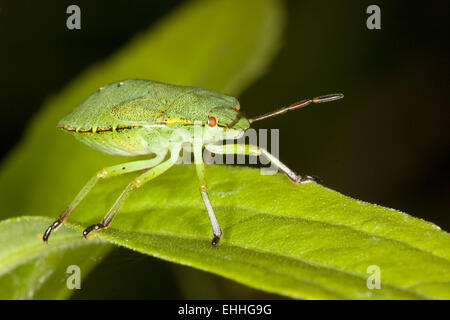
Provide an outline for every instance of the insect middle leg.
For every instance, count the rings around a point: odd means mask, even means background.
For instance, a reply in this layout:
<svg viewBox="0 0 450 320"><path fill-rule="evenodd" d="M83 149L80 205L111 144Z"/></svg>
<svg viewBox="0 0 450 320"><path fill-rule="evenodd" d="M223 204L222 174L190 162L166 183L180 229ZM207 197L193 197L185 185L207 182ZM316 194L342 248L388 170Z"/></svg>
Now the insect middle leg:
<svg viewBox="0 0 450 320"><path fill-rule="evenodd" d="M209 217L213 232L214 237L211 244L214 248L218 243L222 235L222 231L220 227L219 223L217 219L208 194L208 189L205 176L205 166L203 161L202 152L202 146L196 145L198 146L194 146L194 157L196 168L197 173L199 181L199 189L206 209Z"/></svg>
<svg viewBox="0 0 450 320"><path fill-rule="evenodd" d="M92 189L100 179L104 179L128 173L145 169L150 168L160 163L165 157L166 153L162 153L149 160L136 161L112 166L103 169L97 172L86 184L80 191L75 198L65 210L60 214L59 218L50 225L46 230L43 236L43 240L47 243L52 231L56 230L59 226L65 222L73 211Z"/></svg>
<svg viewBox="0 0 450 320"><path fill-rule="evenodd" d="M314 177L306 175L304 176L297 175L294 171L290 169L278 159L273 155L266 150L257 146L241 144L236 144L214 145L205 145L206 149L213 153L222 154L232 154L247 155L258 156L262 155L270 161L291 180L295 184L301 183L318 182L318 180Z"/></svg>
<svg viewBox="0 0 450 320"><path fill-rule="evenodd" d="M125 201L131 193L134 190L140 187L151 180L157 177L166 171L175 164L177 160L179 155L180 149L177 149L170 153L172 153L170 158L137 177L131 182L128 184L109 211L104 217L100 223L92 225L86 228L83 232L85 239L90 232L95 231L102 229L108 228L116 214Z"/></svg>

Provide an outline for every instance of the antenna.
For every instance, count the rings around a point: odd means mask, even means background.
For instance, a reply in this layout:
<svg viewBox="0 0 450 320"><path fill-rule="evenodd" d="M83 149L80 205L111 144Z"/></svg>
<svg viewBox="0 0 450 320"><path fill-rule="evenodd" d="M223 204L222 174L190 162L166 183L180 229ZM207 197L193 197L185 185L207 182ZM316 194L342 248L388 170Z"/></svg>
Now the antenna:
<svg viewBox="0 0 450 320"><path fill-rule="evenodd" d="M287 107L284 107L278 110L250 119L249 118L249 122L251 123L282 114L283 114L289 111L299 109L304 107L312 103L322 103L329 102L341 99L345 96L339 93L340 94L330 94L317 97L312 99L308 99L296 102Z"/></svg>

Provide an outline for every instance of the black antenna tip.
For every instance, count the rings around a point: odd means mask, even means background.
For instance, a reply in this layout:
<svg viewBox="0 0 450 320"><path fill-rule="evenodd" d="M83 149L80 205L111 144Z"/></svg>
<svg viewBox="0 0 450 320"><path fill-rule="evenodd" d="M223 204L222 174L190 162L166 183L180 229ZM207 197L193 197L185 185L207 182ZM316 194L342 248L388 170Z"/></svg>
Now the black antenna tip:
<svg viewBox="0 0 450 320"><path fill-rule="evenodd" d="M317 97L313 99L313 102L316 103L322 103L326 102L335 101L344 98L344 95L340 93L336 94L330 94Z"/></svg>

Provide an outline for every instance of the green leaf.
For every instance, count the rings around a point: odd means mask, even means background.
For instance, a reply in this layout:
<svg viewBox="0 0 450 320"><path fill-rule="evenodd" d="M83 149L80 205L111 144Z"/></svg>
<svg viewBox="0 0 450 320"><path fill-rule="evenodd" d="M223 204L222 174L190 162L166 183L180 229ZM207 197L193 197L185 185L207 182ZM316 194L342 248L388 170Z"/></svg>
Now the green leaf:
<svg viewBox="0 0 450 320"><path fill-rule="evenodd" d="M215 273L257 288L297 298L364 299L403 299L450 298L450 235L440 230L437 226L400 212L352 199L316 184L294 185L284 175L264 176L256 169L225 166L211 166L207 168L211 199L224 232L224 238L216 249L210 248L211 232L209 222L197 189L195 169L188 165L179 165L133 194L126 203L110 228L95 234L96 238L161 258ZM104 212L103 204L112 202L131 178L127 176L107 181L94 190L73 216L70 223L56 233L48 248L58 247L71 237L75 245L80 245L81 230L89 224L96 222ZM32 248L47 248L36 236L51 220L47 218L30 217L4 222L0 227L0 235L4 229L10 230L9 241L22 234L31 234L24 246ZM367 267L377 265L381 273L381 289L367 289ZM1 261L10 261L9 256L16 257L14 250L1 257Z"/></svg>
<svg viewBox="0 0 450 320"><path fill-rule="evenodd" d="M100 168L128 160L106 155L80 144L55 128L57 122L90 94L105 84L128 78L141 78L171 83L198 86L237 95L255 80L265 69L278 49L283 22L283 8L277 0L227 0L209 1L205 0L188 2L145 32L139 35L125 47L106 60L90 68L79 76L63 90L49 99L33 120L19 145L5 159L0 176L0 219L28 215L43 215L56 218L90 176ZM71 263L91 268L96 262L91 259L85 259L89 252L97 259L108 251L110 246L102 245L97 249L77 247L76 259L70 259L64 250L55 251L53 256L32 261L25 258L20 260L21 270L14 268L0 278L1 296L7 298L37 298L43 295L32 293L47 284L45 274L58 271L59 265ZM55 290L45 290L45 297L50 299L52 291L57 298L67 297L64 281L47 286ZM3 281L13 281L17 284L16 291L4 291ZM37 280L16 282L18 278ZM42 268L33 267L39 263L47 266ZM106 210L106 201L101 209ZM6 260L1 264L10 264Z"/></svg>
<svg viewBox="0 0 450 320"><path fill-rule="evenodd" d="M39 226L35 221L25 217L20 217L0 222L0 242L2 246L0 253L0 299L63 299L72 293L66 286L67 277L71 274L65 273L70 265L78 265L82 271L81 276L84 278L95 264L110 246L100 241L82 241L81 237L68 236L68 232L55 233L55 244L49 247L42 244L40 236L42 232L37 230Z"/></svg>

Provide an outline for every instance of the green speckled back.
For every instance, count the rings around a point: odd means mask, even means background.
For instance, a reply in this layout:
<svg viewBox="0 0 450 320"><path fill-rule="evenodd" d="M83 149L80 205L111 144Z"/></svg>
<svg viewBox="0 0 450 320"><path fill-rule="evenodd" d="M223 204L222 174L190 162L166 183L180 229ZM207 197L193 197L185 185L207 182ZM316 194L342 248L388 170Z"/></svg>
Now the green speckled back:
<svg viewBox="0 0 450 320"><path fill-rule="evenodd" d="M208 111L217 106L233 108L239 108L239 103L235 98L221 93L200 88L173 85L147 80L128 79L106 85L91 95L60 121L58 125L74 128L110 128L125 125L149 125L168 122L173 120L198 121L207 121Z"/></svg>
<svg viewBox="0 0 450 320"><path fill-rule="evenodd" d="M205 125L208 121L208 115L221 116L230 123L237 117L239 104L235 98L221 93L200 88L173 85L147 80L129 79L109 84L99 89L80 104L68 115L61 120L57 127L69 132L79 141L97 150L112 154L129 156L163 152L167 146L163 146L164 138L177 128L193 124L197 121L201 121ZM220 118L218 124L222 123ZM232 114L227 116L227 112Z"/></svg>

